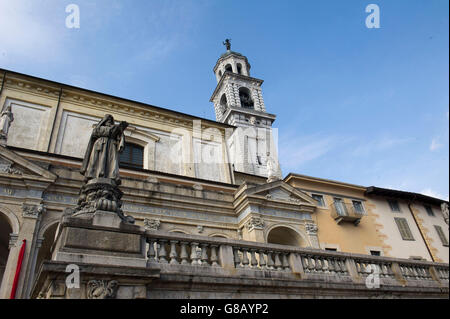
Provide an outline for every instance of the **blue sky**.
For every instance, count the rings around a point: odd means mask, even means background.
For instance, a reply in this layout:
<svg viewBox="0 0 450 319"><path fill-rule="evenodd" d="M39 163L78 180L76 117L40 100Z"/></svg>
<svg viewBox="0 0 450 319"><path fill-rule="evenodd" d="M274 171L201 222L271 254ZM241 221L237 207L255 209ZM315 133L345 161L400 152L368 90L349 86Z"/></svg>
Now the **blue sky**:
<svg viewBox="0 0 450 319"><path fill-rule="evenodd" d="M279 151L283 174L292 172L367 186L371 185L417 192L449 199L449 33L449 6L446 0L335 1L331 0L278 1L160 0L151 1L119 0L88 1L84 0L0 0L0 67L143 102L207 118L214 119L213 105L208 101L217 83L212 70L217 59L225 50L221 43L226 38L232 38L232 49L247 56L252 66L252 76L263 79L263 95L268 112L277 114L275 125L279 130ZM370 2L380 6L381 29L365 28L366 7ZM65 27L66 6L71 3L79 5L81 18L79 30Z"/></svg>

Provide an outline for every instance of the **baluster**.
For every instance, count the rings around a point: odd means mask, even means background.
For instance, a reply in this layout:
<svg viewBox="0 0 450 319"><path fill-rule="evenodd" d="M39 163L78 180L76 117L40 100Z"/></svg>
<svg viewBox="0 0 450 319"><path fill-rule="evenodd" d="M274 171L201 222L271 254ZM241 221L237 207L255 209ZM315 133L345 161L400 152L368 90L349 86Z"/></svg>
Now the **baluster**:
<svg viewBox="0 0 450 319"><path fill-rule="evenodd" d="M209 266L208 261L208 253L207 251L208 245L207 243L203 243L202 245L201 243L201 262L200 264L204 266Z"/></svg>
<svg viewBox="0 0 450 319"><path fill-rule="evenodd" d="M161 263L168 263L167 259L166 258L167 254L165 245L167 241L168 240L160 240L159 242L160 246L159 253L158 251L159 261Z"/></svg>
<svg viewBox="0 0 450 319"><path fill-rule="evenodd" d="M333 263L335 270L338 275L342 272L338 259L339 258L333 257Z"/></svg>
<svg viewBox="0 0 450 319"><path fill-rule="evenodd" d="M282 270L282 264L280 258L280 254L279 252L275 252L275 266L276 270Z"/></svg>
<svg viewBox="0 0 450 319"><path fill-rule="evenodd" d="M239 254L239 248L235 247L233 248L234 256L234 260L235 266L236 268L240 268L241 266L241 258Z"/></svg>
<svg viewBox="0 0 450 319"><path fill-rule="evenodd" d="M317 272L321 272L322 270L322 264L320 258L320 256L316 256L314 257L315 263L315 271Z"/></svg>
<svg viewBox="0 0 450 319"><path fill-rule="evenodd" d="M252 249L250 250L251 258L251 267L253 268L257 268L258 264L258 262L256 258L256 249Z"/></svg>
<svg viewBox="0 0 450 319"><path fill-rule="evenodd" d="M305 272L305 273L309 273L310 272L308 268L307 257L308 256L301 255L301 257L303 268Z"/></svg>
<svg viewBox="0 0 450 319"><path fill-rule="evenodd" d="M340 271L342 274L346 274L348 272L347 269L345 262L343 259L338 258L339 268L340 266Z"/></svg>
<svg viewBox="0 0 450 319"><path fill-rule="evenodd" d="M218 262L217 251L218 245L210 245L211 251L211 262L213 267L215 267L219 266Z"/></svg>
<svg viewBox="0 0 450 319"><path fill-rule="evenodd" d="M169 253L170 260L170 264L179 264L177 260L178 255L177 257L176 244L179 242L177 241L171 240L170 243L170 255Z"/></svg>
<svg viewBox="0 0 450 319"><path fill-rule="evenodd" d="M259 264L261 268L261 269L265 269L267 268L266 266L266 262L264 257L264 253L261 249L259 252Z"/></svg>
<svg viewBox="0 0 450 319"><path fill-rule="evenodd" d="M385 263L381 263L381 269L382 277L389 277L387 268L387 264Z"/></svg>
<svg viewBox="0 0 450 319"><path fill-rule="evenodd" d="M356 269L359 274L361 274L361 262L359 260L355 260Z"/></svg>
<svg viewBox="0 0 450 319"><path fill-rule="evenodd" d="M274 263L272 257L273 252L272 251L268 251L267 254L267 263L268 269L273 270L274 268Z"/></svg>
<svg viewBox="0 0 450 319"><path fill-rule="evenodd" d="M248 250L247 248L243 248L242 251L243 258L242 263L244 267L244 268L248 268L249 266L249 261L248 256L247 254Z"/></svg>
<svg viewBox="0 0 450 319"><path fill-rule="evenodd" d="M335 274L335 270L332 262L332 257L328 257L327 260L328 267L329 271L331 274Z"/></svg>
<svg viewBox="0 0 450 319"><path fill-rule="evenodd" d="M199 258L197 252L197 247L198 243L192 242L191 245L191 257L190 255L191 261L191 265L196 265L200 263Z"/></svg>
<svg viewBox="0 0 450 319"><path fill-rule="evenodd" d="M147 256L149 260L149 262L157 262L155 250L155 240L151 238L147 238L147 241L149 245L149 250L148 248Z"/></svg>
<svg viewBox="0 0 450 319"><path fill-rule="evenodd" d="M187 247L188 243L186 242L180 242L181 248L180 259L181 257L181 264L184 265L188 264L188 256L189 258L187 251Z"/></svg>
<svg viewBox="0 0 450 319"><path fill-rule="evenodd" d="M326 257L321 257L322 269L323 272L325 273L329 273L329 268L328 263Z"/></svg>
<svg viewBox="0 0 450 319"><path fill-rule="evenodd" d="M288 253L283 253L282 256L282 264L283 270L288 271L290 270L290 266L288 260Z"/></svg>
<svg viewBox="0 0 450 319"><path fill-rule="evenodd" d="M308 269L310 273L311 271L311 273L315 271L315 264L314 266L312 255L307 254L309 255L307 255L308 261Z"/></svg>

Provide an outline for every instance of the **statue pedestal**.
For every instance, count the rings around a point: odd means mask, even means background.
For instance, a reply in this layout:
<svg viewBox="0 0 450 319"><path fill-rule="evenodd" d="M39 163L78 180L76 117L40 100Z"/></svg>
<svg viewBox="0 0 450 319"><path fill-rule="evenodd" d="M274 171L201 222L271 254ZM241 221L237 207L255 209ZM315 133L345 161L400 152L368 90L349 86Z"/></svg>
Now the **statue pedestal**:
<svg viewBox="0 0 450 319"><path fill-rule="evenodd" d="M96 211L93 219L86 219L74 217L64 217L59 225L53 250L52 260L73 263L86 263L99 264L111 266L146 267L145 249L146 243L142 228L136 225L127 224L122 222L119 216L115 212Z"/></svg>
<svg viewBox="0 0 450 319"><path fill-rule="evenodd" d="M92 221L92 225L94 226L98 226L109 227L119 229L123 221L122 220L118 215L118 214L114 212L104 211L96 211L94 214Z"/></svg>

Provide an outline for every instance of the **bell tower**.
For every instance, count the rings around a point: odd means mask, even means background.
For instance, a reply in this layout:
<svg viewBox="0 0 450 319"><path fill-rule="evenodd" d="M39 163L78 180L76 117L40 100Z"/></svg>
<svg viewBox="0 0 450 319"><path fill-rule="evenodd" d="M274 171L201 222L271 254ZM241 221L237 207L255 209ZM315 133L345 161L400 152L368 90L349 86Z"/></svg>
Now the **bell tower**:
<svg viewBox="0 0 450 319"><path fill-rule="evenodd" d="M250 64L247 58L238 52L232 51L230 39L226 39L223 43L227 50L219 57L213 70L217 81L217 85L209 101L214 103L216 120L237 127L227 141L232 164L235 171L255 175L268 177L268 182L282 178L272 126L276 116L266 112L261 86L264 81L250 76Z"/></svg>

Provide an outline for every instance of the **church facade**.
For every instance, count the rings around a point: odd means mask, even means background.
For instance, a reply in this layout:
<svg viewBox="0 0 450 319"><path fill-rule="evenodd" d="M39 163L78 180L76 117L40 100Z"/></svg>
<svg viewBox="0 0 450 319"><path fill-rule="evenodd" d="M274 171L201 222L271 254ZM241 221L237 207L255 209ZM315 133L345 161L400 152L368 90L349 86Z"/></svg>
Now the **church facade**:
<svg viewBox="0 0 450 319"><path fill-rule="evenodd" d="M448 202L419 194L355 185L291 173L282 177L272 125L277 116L267 112L262 93L262 80L251 76L248 58L229 49L218 60L213 70L218 84L210 99L214 106L216 122L162 108L54 82L7 70L1 70L0 103L2 110L0 140L0 298L33 298L66 298L69 290L64 285L62 263L70 262L86 266L103 262L112 267L121 267L115 276L127 283L118 285L117 296L124 298L202 298L209 295L208 280L214 279L223 282L223 288L213 292L213 297L251 297L253 293L265 297L325 297L373 295L375 291L365 287L368 266L373 265L380 273L387 287L383 293L390 296L448 297ZM116 122L126 121L123 149L119 159L123 212L134 219L136 228L124 230L128 237L118 242L111 264L97 252L82 260L70 259L82 251L76 242L83 242L83 232L91 227L75 222L71 227L80 231L64 233L63 213L78 204L84 181L80 171L92 131L106 114L111 114ZM197 289L182 278L188 274L201 277ZM72 294L73 298L93 297L87 286ZM135 240L140 248L130 253L122 243ZM321 289L314 289L313 280L326 282ZM271 289L264 286L266 276L273 278ZM58 274L60 280L53 282L45 274ZM134 267L134 273L122 273L126 267ZM79 239L70 243L70 235ZM290 289L283 290L287 282ZM329 285L336 279L336 286Z"/></svg>

